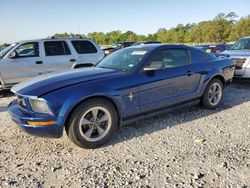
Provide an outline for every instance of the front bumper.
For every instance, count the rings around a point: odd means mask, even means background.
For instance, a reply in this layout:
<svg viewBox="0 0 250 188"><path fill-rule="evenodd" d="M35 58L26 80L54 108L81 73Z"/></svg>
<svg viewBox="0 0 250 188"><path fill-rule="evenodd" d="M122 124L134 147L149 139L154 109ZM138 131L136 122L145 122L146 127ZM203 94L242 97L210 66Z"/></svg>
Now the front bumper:
<svg viewBox="0 0 250 188"><path fill-rule="evenodd" d="M12 120L19 125L20 128L29 134L36 136L42 137L57 138L61 137L63 133L63 126L55 124L43 126L36 126L30 125L26 122L43 122L52 121L56 120L52 117L48 117L44 116L38 117L29 116L29 115L22 112L20 108L19 108L16 100L14 100L14 101L10 103L8 107L8 111L11 116Z"/></svg>

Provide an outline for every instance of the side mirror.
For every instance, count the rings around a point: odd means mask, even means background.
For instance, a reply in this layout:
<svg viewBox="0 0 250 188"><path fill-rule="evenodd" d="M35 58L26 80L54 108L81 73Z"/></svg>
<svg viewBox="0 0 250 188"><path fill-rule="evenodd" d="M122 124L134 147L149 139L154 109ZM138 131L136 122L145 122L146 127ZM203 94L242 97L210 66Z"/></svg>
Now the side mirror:
<svg viewBox="0 0 250 188"><path fill-rule="evenodd" d="M16 58L17 56L17 54L14 50L9 56L9 58Z"/></svg>
<svg viewBox="0 0 250 188"><path fill-rule="evenodd" d="M108 50L104 50L105 57L106 56L110 54L110 51Z"/></svg>
<svg viewBox="0 0 250 188"><path fill-rule="evenodd" d="M146 72L148 71L152 71L163 70L165 68L165 64L164 63L159 61L154 61L156 62L149 63L151 64L147 66L142 69Z"/></svg>
<svg viewBox="0 0 250 188"><path fill-rule="evenodd" d="M120 49L122 48L122 44L117 44L117 48Z"/></svg>

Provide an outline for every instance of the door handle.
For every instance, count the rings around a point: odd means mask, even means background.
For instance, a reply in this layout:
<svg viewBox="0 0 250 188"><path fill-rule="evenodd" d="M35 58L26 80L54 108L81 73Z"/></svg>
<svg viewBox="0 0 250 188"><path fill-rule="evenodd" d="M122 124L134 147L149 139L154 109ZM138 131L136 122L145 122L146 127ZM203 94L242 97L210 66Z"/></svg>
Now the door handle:
<svg viewBox="0 0 250 188"><path fill-rule="evenodd" d="M36 61L36 64L43 64L43 62L41 61Z"/></svg>
<svg viewBox="0 0 250 188"><path fill-rule="evenodd" d="M187 71L188 76L190 76L194 73L192 71Z"/></svg>
<svg viewBox="0 0 250 188"><path fill-rule="evenodd" d="M70 62L75 62L77 60L75 59L70 59Z"/></svg>

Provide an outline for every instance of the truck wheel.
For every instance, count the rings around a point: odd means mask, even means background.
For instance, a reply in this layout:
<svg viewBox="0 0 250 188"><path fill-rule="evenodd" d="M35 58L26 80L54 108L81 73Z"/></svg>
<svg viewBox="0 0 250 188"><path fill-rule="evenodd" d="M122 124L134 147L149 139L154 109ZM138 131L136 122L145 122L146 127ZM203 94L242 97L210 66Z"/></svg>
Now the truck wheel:
<svg viewBox="0 0 250 188"><path fill-rule="evenodd" d="M84 102L77 107L72 114L67 128L66 129L67 134L71 141L80 147L85 148L95 148L99 147L109 141L115 132L118 126L118 121L116 109L114 107L109 101L103 99L97 98Z"/></svg>
<svg viewBox="0 0 250 188"><path fill-rule="evenodd" d="M206 88L203 95L201 100L201 104L206 108L208 109L212 109L216 108L220 105L223 94L223 86L222 82L219 79L215 78L217 79L212 79Z"/></svg>

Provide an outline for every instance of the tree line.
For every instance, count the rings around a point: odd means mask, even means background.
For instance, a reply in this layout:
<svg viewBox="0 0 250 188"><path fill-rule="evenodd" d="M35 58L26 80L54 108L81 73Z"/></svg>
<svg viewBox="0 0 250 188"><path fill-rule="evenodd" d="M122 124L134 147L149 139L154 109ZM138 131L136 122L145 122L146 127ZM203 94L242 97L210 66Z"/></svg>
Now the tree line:
<svg viewBox="0 0 250 188"><path fill-rule="evenodd" d="M178 25L169 29L163 28L159 28L157 32L153 34L143 35L139 35L132 31L122 32L118 30L105 33L103 32L92 32L85 35L81 34L65 33L57 33L52 36L57 38L64 37L87 37L91 38L95 40L97 44L102 45L112 44L117 42L124 41L160 41L164 43L213 43L232 42L242 37L250 35L250 15L243 17L236 21L237 16L233 11L227 14L223 13L218 14L214 19L208 21L204 21L197 23L189 23L185 25L181 24Z"/></svg>
<svg viewBox="0 0 250 188"><path fill-rule="evenodd" d="M54 37L79 37L79 36L92 38L99 44L112 44L121 41L148 41L155 40L160 41L166 43L213 43L232 42L244 36L250 36L250 15L242 18L236 21L237 16L233 11L227 14L223 13L218 14L214 19L207 21L203 21L198 23L186 24L187 25L180 24L175 27L168 29L164 28L160 28L156 33L147 35L138 35L132 31L122 32L118 30L106 33L102 32L93 32L86 35L67 33L59 34L55 34Z"/></svg>

